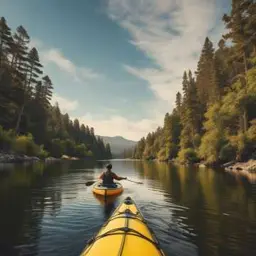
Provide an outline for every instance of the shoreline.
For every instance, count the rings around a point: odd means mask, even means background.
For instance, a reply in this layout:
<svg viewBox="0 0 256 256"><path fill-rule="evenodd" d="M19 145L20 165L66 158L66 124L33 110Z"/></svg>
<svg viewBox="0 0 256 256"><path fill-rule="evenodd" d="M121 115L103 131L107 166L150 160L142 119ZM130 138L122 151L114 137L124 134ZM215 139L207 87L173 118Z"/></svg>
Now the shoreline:
<svg viewBox="0 0 256 256"><path fill-rule="evenodd" d="M70 157L66 155L64 155L60 158L50 157L48 157L44 159L40 159L39 157L33 156L22 155L11 153L6 153L0 152L0 162L1 164L16 163L26 163L30 162L30 163L42 161L45 162L49 162L65 160L79 160L79 158L74 157Z"/></svg>
<svg viewBox="0 0 256 256"><path fill-rule="evenodd" d="M230 162L223 165L221 166L224 168L225 172L236 176L241 176L247 178L250 182L255 183L256 183L256 160L251 159L246 162Z"/></svg>

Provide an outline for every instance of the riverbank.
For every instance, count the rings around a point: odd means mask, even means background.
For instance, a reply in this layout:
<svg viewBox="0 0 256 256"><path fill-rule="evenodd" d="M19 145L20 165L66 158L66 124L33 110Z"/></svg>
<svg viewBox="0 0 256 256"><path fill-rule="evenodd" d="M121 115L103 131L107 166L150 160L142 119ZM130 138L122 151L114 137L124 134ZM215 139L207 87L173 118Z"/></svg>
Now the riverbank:
<svg viewBox="0 0 256 256"><path fill-rule="evenodd" d="M250 159L249 161L245 162L232 162L224 164L223 166L226 172L231 173L231 174L245 177L251 181L252 182L256 182L256 160Z"/></svg>
<svg viewBox="0 0 256 256"><path fill-rule="evenodd" d="M80 159L76 157L72 157L65 155L64 154L61 158L49 157L48 157L44 159L40 159L39 157L23 155L9 153L5 153L1 152L0 155L0 163L21 163L32 162L43 161L48 162L52 161L69 160L78 160Z"/></svg>

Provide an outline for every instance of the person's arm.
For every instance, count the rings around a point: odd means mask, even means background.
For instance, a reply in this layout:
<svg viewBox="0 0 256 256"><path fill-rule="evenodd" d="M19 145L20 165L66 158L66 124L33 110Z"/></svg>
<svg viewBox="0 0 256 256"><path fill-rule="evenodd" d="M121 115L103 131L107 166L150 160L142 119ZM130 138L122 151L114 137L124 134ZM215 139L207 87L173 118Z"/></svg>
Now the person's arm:
<svg viewBox="0 0 256 256"><path fill-rule="evenodd" d="M104 172L102 172L98 178L99 179L103 179L103 176Z"/></svg>
<svg viewBox="0 0 256 256"><path fill-rule="evenodd" d="M114 173L113 174L113 178L117 180L123 180L127 179L127 177L123 177L119 176Z"/></svg>

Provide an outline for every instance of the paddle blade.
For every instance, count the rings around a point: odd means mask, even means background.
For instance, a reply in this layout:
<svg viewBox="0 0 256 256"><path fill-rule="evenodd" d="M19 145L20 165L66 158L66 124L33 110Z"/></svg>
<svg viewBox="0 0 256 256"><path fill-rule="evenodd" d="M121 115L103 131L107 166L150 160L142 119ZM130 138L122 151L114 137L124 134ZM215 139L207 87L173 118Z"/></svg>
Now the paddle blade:
<svg viewBox="0 0 256 256"><path fill-rule="evenodd" d="M87 186L90 186L96 182L97 181L88 181L84 184Z"/></svg>
<svg viewBox="0 0 256 256"><path fill-rule="evenodd" d="M139 184L144 184L142 182L134 181L129 179L125 179L127 180L134 183Z"/></svg>

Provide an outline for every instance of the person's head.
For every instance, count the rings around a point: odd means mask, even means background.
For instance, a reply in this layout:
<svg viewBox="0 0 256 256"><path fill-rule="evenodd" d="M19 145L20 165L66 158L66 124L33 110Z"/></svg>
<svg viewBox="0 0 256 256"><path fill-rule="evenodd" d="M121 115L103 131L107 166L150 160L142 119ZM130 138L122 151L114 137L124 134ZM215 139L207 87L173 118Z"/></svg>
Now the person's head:
<svg viewBox="0 0 256 256"><path fill-rule="evenodd" d="M111 172L112 166L112 164L107 164L106 167L107 171L110 172Z"/></svg>

